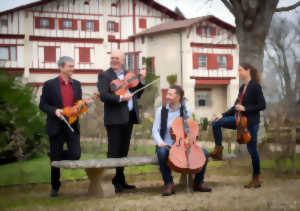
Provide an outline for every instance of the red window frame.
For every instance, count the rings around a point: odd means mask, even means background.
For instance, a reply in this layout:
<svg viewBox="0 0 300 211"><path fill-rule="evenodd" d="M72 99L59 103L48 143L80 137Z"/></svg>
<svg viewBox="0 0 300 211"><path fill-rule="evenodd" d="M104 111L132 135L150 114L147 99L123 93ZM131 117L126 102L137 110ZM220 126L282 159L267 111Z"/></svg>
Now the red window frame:
<svg viewBox="0 0 300 211"><path fill-rule="evenodd" d="M8 50L8 58L7 60L5 59L0 59L0 61L13 61L17 61L18 56L17 51L17 46L11 45L0 45L1 48L7 48ZM12 60L11 55L11 48L14 47L15 49L15 58L17 59L13 60Z"/></svg>
<svg viewBox="0 0 300 211"><path fill-rule="evenodd" d="M196 28L196 33L200 36L207 37L211 37L216 36L216 27L208 26L200 26ZM210 35L206 34L208 33L203 34L202 31L203 28L209 28L210 30Z"/></svg>
<svg viewBox="0 0 300 211"><path fill-rule="evenodd" d="M233 68L233 56L230 54L213 54L197 53L193 53L193 69L198 69L199 67L198 60L198 56L203 55L207 56L207 64L206 68L209 70L214 69L219 69L218 62L218 56L225 56L226 58L226 69L228 70L232 70Z"/></svg>
<svg viewBox="0 0 300 211"><path fill-rule="evenodd" d="M97 20L81 20L81 30L84 31L88 31L99 32L99 27L100 29L99 25L99 21ZM86 24L88 22L94 22L94 30L91 30L87 29Z"/></svg>

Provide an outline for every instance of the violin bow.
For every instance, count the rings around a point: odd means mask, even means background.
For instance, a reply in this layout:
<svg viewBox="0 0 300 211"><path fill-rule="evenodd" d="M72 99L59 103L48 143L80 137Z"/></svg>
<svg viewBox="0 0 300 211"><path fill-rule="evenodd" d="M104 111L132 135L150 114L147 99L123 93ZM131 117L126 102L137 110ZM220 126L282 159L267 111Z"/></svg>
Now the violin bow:
<svg viewBox="0 0 300 211"><path fill-rule="evenodd" d="M72 132L74 132L74 130L69 123L65 118L63 115L61 115L61 119L65 122Z"/></svg>
<svg viewBox="0 0 300 211"><path fill-rule="evenodd" d="M141 88L138 89L131 94L134 95L139 92L148 87L155 83L159 80L159 78L155 80L146 85Z"/></svg>

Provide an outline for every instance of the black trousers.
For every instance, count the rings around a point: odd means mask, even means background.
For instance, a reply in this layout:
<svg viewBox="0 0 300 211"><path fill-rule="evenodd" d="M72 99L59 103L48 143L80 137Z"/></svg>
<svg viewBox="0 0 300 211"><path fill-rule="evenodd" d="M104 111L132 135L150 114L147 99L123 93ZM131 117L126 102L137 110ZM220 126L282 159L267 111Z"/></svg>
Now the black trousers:
<svg viewBox="0 0 300 211"><path fill-rule="evenodd" d="M55 136L53 136L49 137L50 141L50 161L71 160L76 160L80 159L81 155L80 139L80 135L78 131L76 130L73 132L66 126L62 132ZM53 189L58 190L60 186L60 168L52 167L51 168L51 184ZM67 144L67 150L63 150L63 148L65 141Z"/></svg>
<svg viewBox="0 0 300 211"><path fill-rule="evenodd" d="M128 114L130 115L129 122L125 124L121 124L107 125L105 126L106 128L108 139L108 148L107 157L110 158L119 158L126 157L128 154L133 126L133 121L134 115L133 111ZM112 181L113 184L125 184L124 167L117 167L116 170L116 174Z"/></svg>

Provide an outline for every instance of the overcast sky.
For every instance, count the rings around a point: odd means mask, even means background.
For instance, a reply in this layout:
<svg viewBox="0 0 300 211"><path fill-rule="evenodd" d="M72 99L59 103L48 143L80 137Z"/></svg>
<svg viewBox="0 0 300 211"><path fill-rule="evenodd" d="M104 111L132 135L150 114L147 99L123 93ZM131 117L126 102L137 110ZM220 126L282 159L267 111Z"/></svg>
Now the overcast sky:
<svg viewBox="0 0 300 211"><path fill-rule="evenodd" d="M197 17L205 15L210 14L214 15L227 22L234 25L234 18L220 0L155 0L165 6L173 10L177 5L184 14L187 18ZM39 0L0 0L0 4L1 6L0 11L2 11L33 2L37 2ZM293 4L299 0L280 0L279 6L287 6ZM292 12L286 12L281 14L288 16L292 18L296 18L300 13L296 14L298 13ZM299 7L296 11L300 11Z"/></svg>

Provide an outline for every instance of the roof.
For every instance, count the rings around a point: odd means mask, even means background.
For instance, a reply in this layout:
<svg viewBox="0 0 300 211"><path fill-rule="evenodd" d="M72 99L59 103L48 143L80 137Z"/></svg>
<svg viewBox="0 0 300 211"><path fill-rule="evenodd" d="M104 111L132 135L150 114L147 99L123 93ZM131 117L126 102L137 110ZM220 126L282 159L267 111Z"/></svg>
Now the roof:
<svg viewBox="0 0 300 211"><path fill-rule="evenodd" d="M185 19L185 17L173 11L162 5L158 3L153 0L137 0L139 1L154 8L155 9L162 12L163 13L176 20L181 20ZM8 10L0 12L0 16L8 14L21 10L38 6L54 1L58 1L56 0L39 0L39 1L19 6Z"/></svg>
<svg viewBox="0 0 300 211"><path fill-rule="evenodd" d="M209 16L204 16L188 19L172 21L167 22L154 26L143 31L137 34L132 36L133 37L138 37L140 36L153 34L162 32L173 31L187 28L204 21L209 21L219 26L235 33L235 27L228 23L223 21L220 19L212 15L207 15Z"/></svg>

